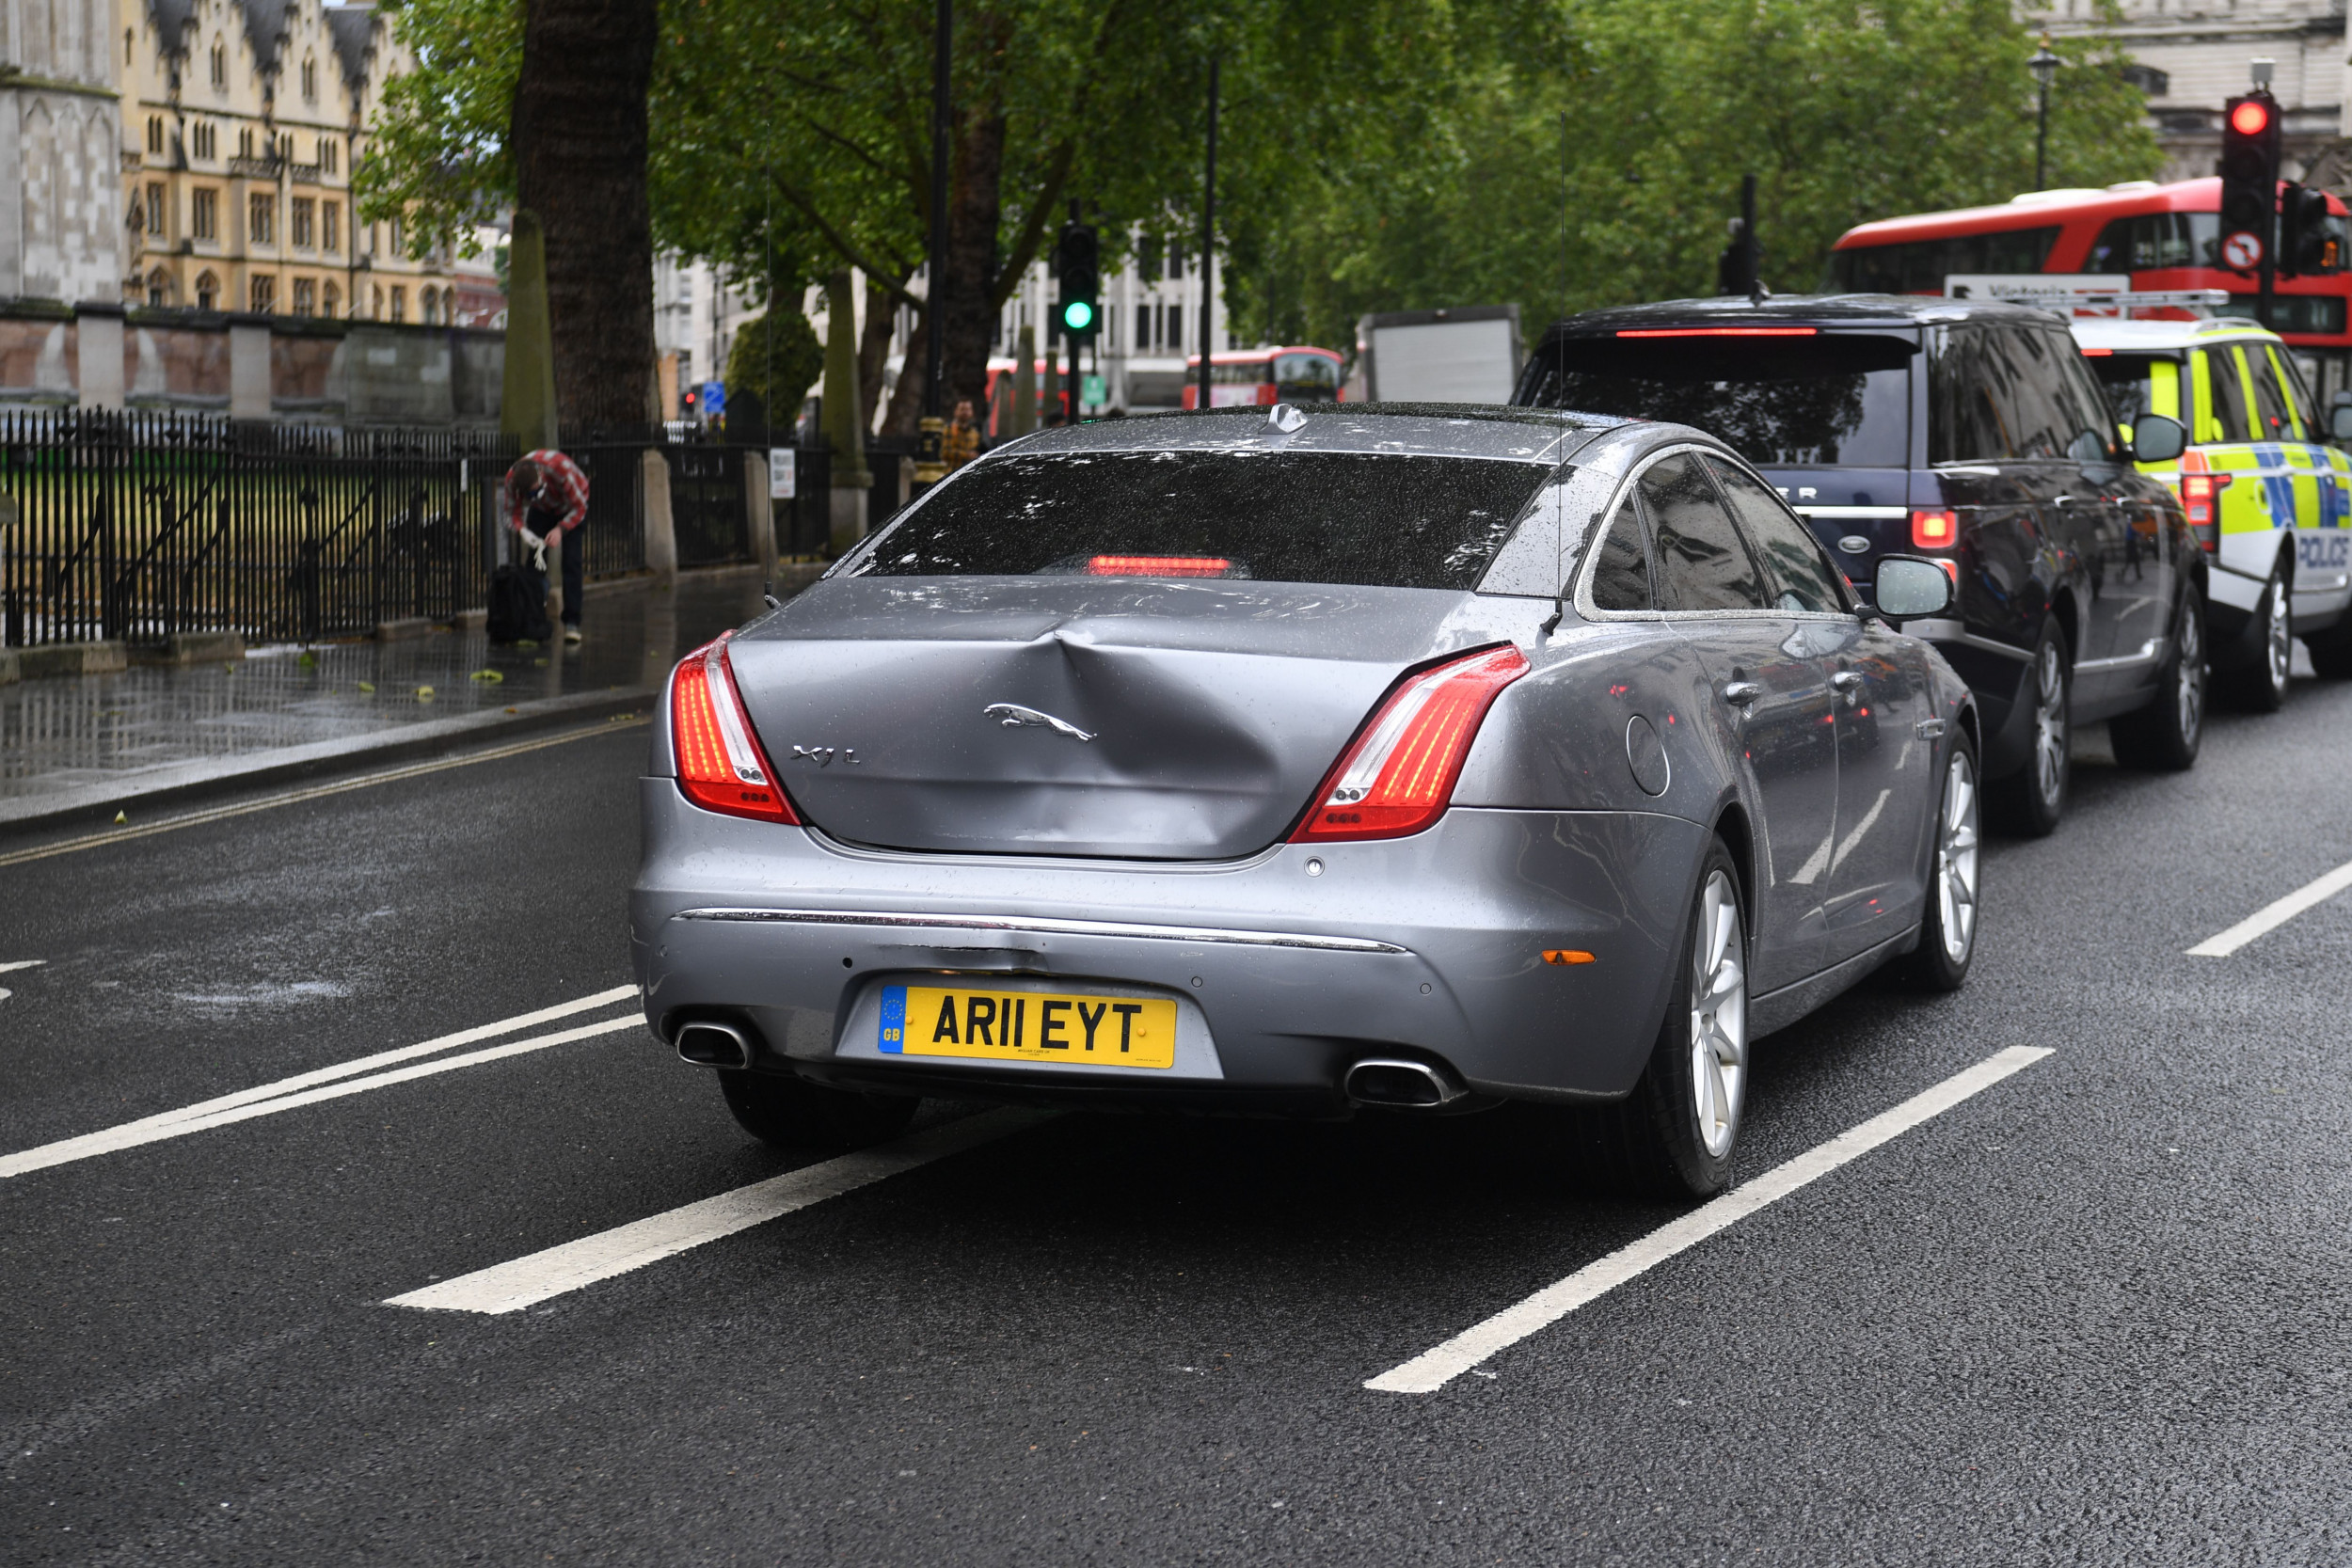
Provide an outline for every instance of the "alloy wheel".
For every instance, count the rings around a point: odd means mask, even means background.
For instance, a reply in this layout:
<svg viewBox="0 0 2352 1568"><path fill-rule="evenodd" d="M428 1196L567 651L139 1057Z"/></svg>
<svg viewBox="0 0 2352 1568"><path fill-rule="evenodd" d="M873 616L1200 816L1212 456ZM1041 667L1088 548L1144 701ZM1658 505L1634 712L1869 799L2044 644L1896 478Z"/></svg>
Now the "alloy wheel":
<svg viewBox="0 0 2352 1568"><path fill-rule="evenodd" d="M2274 691L2283 693L2289 685L2292 658L2292 637L2288 588L2283 578L2273 578L2265 594L2267 623L2265 628L2265 673Z"/></svg>
<svg viewBox="0 0 2352 1568"><path fill-rule="evenodd" d="M1972 761L1965 752L1954 751L1947 767L1939 818L1936 868L1936 895L1939 900L1941 940L1947 958L1955 965L1965 965L1971 953L1978 909L1979 847L1977 784Z"/></svg>
<svg viewBox="0 0 2352 1568"><path fill-rule="evenodd" d="M2036 665L2037 701L2035 719L2035 760L2036 781L2042 800L2054 803L2060 799L2068 758L2067 717L2065 711L2064 677L2058 646L2053 641L2042 644Z"/></svg>
<svg viewBox="0 0 2352 1568"><path fill-rule="evenodd" d="M2206 673L2199 611L2183 615L2179 636L2179 653L2175 667L2176 697L2180 736L2193 745L2200 734L2205 697Z"/></svg>
<svg viewBox="0 0 2352 1568"><path fill-rule="evenodd" d="M1690 1030L1692 1089L1700 1138L1709 1155L1721 1159L1734 1142L1743 1101L1747 1046L1743 932L1736 890L1727 873L1713 868L1703 887L1691 959Z"/></svg>

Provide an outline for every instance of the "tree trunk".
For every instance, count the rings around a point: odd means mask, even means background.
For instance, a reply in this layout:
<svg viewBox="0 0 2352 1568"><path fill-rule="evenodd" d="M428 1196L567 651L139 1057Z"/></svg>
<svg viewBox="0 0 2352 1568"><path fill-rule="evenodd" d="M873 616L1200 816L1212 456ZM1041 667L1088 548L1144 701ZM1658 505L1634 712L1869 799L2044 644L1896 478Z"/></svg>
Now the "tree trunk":
<svg viewBox="0 0 2352 1568"><path fill-rule="evenodd" d="M987 360L995 307L991 297L991 267L1002 214L1001 180L1008 126L1002 109L993 105L969 119L958 147L951 199L946 276L938 312L945 343L943 412L951 415L956 400L969 398L977 410L987 407Z"/></svg>
<svg viewBox="0 0 2352 1568"><path fill-rule="evenodd" d="M882 427L882 434L898 436L918 435L928 355L929 311L918 317L910 337L898 382L892 392Z"/></svg>
<svg viewBox="0 0 2352 1568"><path fill-rule="evenodd" d="M888 349L897 312L897 299L885 286L869 276L866 284L865 319L860 346L860 388L865 406L862 411L866 429L872 430L874 414L882 405Z"/></svg>
<svg viewBox="0 0 2352 1568"><path fill-rule="evenodd" d="M543 220L558 414L567 439L590 429L644 426L655 417L652 252L647 185L648 89L658 34L657 0L527 0L524 49L510 123L519 206L535 211Z"/></svg>

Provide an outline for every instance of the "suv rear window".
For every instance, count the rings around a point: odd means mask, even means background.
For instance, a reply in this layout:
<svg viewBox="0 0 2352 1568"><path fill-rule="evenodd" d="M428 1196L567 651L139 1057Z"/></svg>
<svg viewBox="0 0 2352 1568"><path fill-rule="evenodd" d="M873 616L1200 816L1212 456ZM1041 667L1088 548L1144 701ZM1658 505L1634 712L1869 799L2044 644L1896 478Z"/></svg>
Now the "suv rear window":
<svg viewBox="0 0 2352 1568"><path fill-rule="evenodd" d="M1688 424L1713 434L1759 466L1908 467L1910 445L1910 365L1917 351L1915 341L1888 334L1813 332L1788 337L1724 336L1693 328L1689 336L1613 336L1554 341L1531 362L1518 403Z"/></svg>
<svg viewBox="0 0 2352 1568"><path fill-rule="evenodd" d="M1007 455L972 465L877 536L850 574L882 576L1073 575L1241 578L1384 587L1468 589L1475 585L1531 499L1554 472L1550 464L1400 454L1209 451L1122 451Z"/></svg>

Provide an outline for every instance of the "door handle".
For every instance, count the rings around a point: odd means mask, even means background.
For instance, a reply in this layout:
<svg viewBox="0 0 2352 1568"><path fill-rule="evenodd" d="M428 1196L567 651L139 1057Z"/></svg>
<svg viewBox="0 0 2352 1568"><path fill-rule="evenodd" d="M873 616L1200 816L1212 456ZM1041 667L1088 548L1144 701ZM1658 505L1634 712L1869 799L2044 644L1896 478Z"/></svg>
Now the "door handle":
<svg viewBox="0 0 2352 1568"><path fill-rule="evenodd" d="M1724 699L1732 705L1743 707L1750 705L1762 696L1764 689L1760 684L1748 681L1734 681L1724 687L1723 692Z"/></svg>
<svg viewBox="0 0 2352 1568"><path fill-rule="evenodd" d="M1829 682L1836 689L1849 692L1860 687L1864 682L1865 676L1858 672L1849 671L1840 671L1830 675Z"/></svg>

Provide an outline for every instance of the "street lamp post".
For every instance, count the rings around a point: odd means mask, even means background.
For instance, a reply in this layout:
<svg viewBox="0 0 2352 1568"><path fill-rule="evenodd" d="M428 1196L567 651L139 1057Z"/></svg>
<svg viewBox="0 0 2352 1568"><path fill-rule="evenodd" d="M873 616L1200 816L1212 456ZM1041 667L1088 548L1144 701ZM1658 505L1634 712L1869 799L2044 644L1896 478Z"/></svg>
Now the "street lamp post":
<svg viewBox="0 0 2352 1568"><path fill-rule="evenodd" d="M944 377L947 251L948 164L951 149L951 83L952 0L936 0L930 182L930 227L926 286L927 342L915 484L918 495L945 478L944 439L946 430Z"/></svg>
<svg viewBox="0 0 2352 1568"><path fill-rule="evenodd" d="M2027 64L2038 85L2039 101L2034 189L2039 190L2046 187L2046 157L2050 88L2062 59L2050 49L2046 33L2038 50Z"/></svg>

